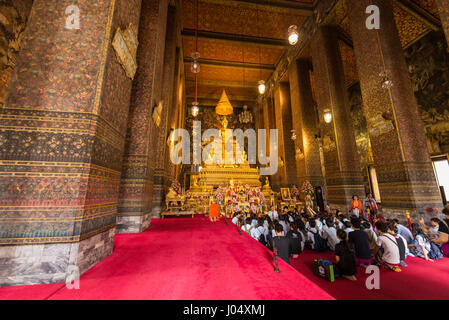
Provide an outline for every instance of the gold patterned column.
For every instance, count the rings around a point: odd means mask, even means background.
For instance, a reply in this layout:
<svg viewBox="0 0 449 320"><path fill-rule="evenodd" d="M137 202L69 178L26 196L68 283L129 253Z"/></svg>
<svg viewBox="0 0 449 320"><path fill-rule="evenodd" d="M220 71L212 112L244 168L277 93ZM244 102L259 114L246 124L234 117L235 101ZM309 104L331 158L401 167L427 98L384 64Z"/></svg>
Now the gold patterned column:
<svg viewBox="0 0 449 320"><path fill-rule="evenodd" d="M363 100L363 110L368 123L368 127L383 208L387 212L398 212L402 214L404 209L417 211L431 205L441 206L441 199L429 155L422 122L412 87L408 69L404 56L397 29L390 1L382 0L350 0L348 5L351 9L349 13L355 53L357 61ZM380 29L368 30L365 25L365 8L373 3L380 8ZM387 85L392 81L392 86Z"/></svg>
<svg viewBox="0 0 449 320"><path fill-rule="evenodd" d="M132 63L132 53L128 51L115 52L111 44L120 27L138 26L140 16L140 0L76 0L77 9L80 13L81 29L66 28L66 7L74 3L58 0L34 1L16 67L0 117L0 257L0 285L47 283L64 281L69 267L78 267L81 274L112 252L117 210L118 195L132 82L116 57L125 53Z"/></svg>
<svg viewBox="0 0 449 320"><path fill-rule="evenodd" d="M315 105L312 94L310 74L311 66L309 60L296 60L291 63L289 70L289 75L292 117L293 129L295 130L297 137L295 141L295 155L297 163L297 167L299 186L306 180L310 181L313 186L319 186L324 187L324 181L321 168L320 151L319 147L318 132Z"/></svg>
<svg viewBox="0 0 449 320"><path fill-rule="evenodd" d="M168 6L168 0L143 0L141 19L139 29L139 48L137 54L138 69L133 84L133 93L131 101L125 152L123 164L123 171L120 186L120 193L117 224L117 232L141 232L150 226L151 219L156 149L155 138L160 128L161 117L164 106L162 99L162 92L164 57Z"/></svg>
<svg viewBox="0 0 449 320"><path fill-rule="evenodd" d="M345 85L343 68L338 43L338 33L334 27L320 27L312 43L312 55L317 99L321 134L321 138L323 142L325 177L327 184L328 198L329 204L349 205L353 194L358 194L361 198L365 192L361 173L360 164ZM333 116L328 124L324 120L324 115L327 111Z"/></svg>

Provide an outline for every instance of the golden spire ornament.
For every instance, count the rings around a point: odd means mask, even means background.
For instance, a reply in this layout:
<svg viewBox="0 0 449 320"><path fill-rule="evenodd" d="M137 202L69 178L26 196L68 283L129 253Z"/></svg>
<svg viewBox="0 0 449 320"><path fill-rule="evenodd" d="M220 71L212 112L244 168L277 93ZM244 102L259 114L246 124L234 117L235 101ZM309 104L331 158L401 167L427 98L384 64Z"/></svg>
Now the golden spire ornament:
<svg viewBox="0 0 449 320"><path fill-rule="evenodd" d="M224 89L221 97L217 105L215 110L218 115L226 116L229 115L233 114L233 108L226 94L225 90Z"/></svg>

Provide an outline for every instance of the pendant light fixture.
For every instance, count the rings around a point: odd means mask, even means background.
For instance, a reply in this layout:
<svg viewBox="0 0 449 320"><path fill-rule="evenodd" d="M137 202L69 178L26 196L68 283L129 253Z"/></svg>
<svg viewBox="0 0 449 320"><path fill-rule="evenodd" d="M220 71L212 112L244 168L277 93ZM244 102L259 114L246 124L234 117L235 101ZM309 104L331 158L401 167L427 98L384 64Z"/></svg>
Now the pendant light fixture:
<svg viewBox="0 0 449 320"><path fill-rule="evenodd" d="M265 81L261 79L261 80L258 81L258 90L260 95L263 95L265 92L266 88ZM256 12L257 14L256 18L257 26L257 36L261 35L260 34L259 29L259 12L258 8ZM259 65L261 64L261 57L260 44L258 47L258 51ZM259 78L261 78L261 71L259 67Z"/></svg>
<svg viewBox="0 0 449 320"><path fill-rule="evenodd" d="M200 64L198 60L200 56L198 52L198 0L196 0L195 3L195 51L192 55L193 60L191 64L191 70L195 75L195 100L192 104L192 116L196 118L197 117L199 112L198 93L198 74L200 71Z"/></svg>
<svg viewBox="0 0 449 320"><path fill-rule="evenodd" d="M291 25L288 29L288 40L290 45L294 45L298 42L299 36L298 27L295 25Z"/></svg>

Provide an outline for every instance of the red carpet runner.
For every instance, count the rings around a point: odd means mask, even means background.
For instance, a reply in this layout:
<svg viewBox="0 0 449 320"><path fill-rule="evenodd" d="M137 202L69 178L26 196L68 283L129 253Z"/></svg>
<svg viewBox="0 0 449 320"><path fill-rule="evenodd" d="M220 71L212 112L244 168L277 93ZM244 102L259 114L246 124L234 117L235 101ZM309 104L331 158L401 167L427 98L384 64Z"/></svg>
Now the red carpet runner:
<svg viewBox="0 0 449 320"><path fill-rule="evenodd" d="M213 300L230 299L333 299L330 295L283 261L279 262L280 274L273 273L272 254L264 247L245 234L239 236L233 223L226 227L223 221L211 223L202 218L173 218L162 220L153 219L151 227L145 232L140 234L124 234L116 235L114 253L92 268L81 277L79 290L69 290L62 284L10 287L0 288L0 299L188 299L209 299Z"/></svg>

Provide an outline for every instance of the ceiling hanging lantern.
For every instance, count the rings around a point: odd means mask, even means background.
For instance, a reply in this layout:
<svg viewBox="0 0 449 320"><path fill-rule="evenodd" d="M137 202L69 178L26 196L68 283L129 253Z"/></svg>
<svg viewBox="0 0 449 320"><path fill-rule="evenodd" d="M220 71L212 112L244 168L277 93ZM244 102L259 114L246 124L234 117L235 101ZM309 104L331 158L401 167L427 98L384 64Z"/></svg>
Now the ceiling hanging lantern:
<svg viewBox="0 0 449 320"><path fill-rule="evenodd" d="M201 55L197 52L193 52L191 56L193 60L191 63L191 72L195 74L199 73L200 71L200 64L198 60L200 56Z"/></svg>
<svg viewBox="0 0 449 320"><path fill-rule="evenodd" d="M290 45L294 45L298 42L299 38L299 36L298 27L295 25L291 25L288 29L288 40L290 44Z"/></svg>
<svg viewBox="0 0 449 320"><path fill-rule="evenodd" d="M265 93L266 87L265 82L264 80L260 80L258 83L258 89L260 94L263 95Z"/></svg>
<svg viewBox="0 0 449 320"><path fill-rule="evenodd" d="M331 109L325 109L324 112L324 121L329 124L330 122L331 124L332 118L332 114L330 110Z"/></svg>

